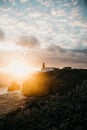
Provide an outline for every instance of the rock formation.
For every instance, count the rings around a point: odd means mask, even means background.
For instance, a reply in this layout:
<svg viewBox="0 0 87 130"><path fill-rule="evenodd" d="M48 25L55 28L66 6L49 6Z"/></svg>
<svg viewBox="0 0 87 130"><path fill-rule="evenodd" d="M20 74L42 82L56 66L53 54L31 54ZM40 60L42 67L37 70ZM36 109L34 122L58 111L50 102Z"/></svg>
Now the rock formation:
<svg viewBox="0 0 87 130"><path fill-rule="evenodd" d="M8 91L11 91L20 90L20 86L21 85L17 84L14 80L8 88Z"/></svg>

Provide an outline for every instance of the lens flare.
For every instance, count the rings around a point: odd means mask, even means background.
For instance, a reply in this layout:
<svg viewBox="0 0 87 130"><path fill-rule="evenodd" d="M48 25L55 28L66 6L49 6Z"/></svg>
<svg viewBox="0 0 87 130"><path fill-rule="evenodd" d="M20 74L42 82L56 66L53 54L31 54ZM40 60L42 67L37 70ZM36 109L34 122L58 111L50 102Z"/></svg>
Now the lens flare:
<svg viewBox="0 0 87 130"><path fill-rule="evenodd" d="M17 77L15 78L19 78L26 77L28 75L32 74L33 72L33 68L29 66L23 62L19 61L15 61L14 63L13 61L9 68L9 70L13 76Z"/></svg>

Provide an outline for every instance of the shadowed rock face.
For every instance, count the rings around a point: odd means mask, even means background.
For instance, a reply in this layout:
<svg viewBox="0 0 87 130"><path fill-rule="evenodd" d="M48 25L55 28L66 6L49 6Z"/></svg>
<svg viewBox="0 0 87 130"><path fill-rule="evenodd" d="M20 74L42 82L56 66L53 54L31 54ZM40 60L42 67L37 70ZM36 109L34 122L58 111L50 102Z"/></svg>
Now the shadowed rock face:
<svg viewBox="0 0 87 130"><path fill-rule="evenodd" d="M52 130L56 129L61 130L86 130L87 128L87 82L84 82L80 85L77 84L76 87L69 91L64 94L58 95L60 94L53 95L49 95L44 97L32 98L27 97L26 99L18 100L15 102L14 109L10 110L8 113L4 114L3 113L1 117L0 115L0 129L3 130L30 130ZM82 85L85 84L85 87Z"/></svg>
<svg viewBox="0 0 87 130"><path fill-rule="evenodd" d="M52 94L42 97L32 97L21 98L23 99L17 97L17 99L14 95L12 96L11 94L6 96L5 95L0 97L0 100L4 101L4 103L0 101L2 105L2 107L0 107L0 130L87 130L87 80L85 80L85 78L87 79L87 77L85 77L87 73L87 71L83 72L84 71L77 71L77 69L74 73L74 71L63 71L56 73L58 72L53 72L49 74L45 74L48 76L49 75L52 80L56 79L54 83L56 85L60 80L61 90L59 88L59 93L57 90L55 95L55 92L53 96ZM9 105L8 106L7 108L8 112L5 113L6 109L5 109L3 110L5 104ZM12 102L9 100L10 98L11 98L13 102ZM71 84L70 86L70 80L71 81L72 81ZM59 80L58 82L58 77L60 77ZM65 83L65 89L64 86L64 82ZM73 80L70 78L73 77ZM7 99L7 97L9 98L8 101ZM67 84L68 86L67 88L66 86ZM11 110L12 105L13 107ZM5 102L7 100L7 101L7 104L6 102ZM78 79L80 79L81 77L81 80Z"/></svg>

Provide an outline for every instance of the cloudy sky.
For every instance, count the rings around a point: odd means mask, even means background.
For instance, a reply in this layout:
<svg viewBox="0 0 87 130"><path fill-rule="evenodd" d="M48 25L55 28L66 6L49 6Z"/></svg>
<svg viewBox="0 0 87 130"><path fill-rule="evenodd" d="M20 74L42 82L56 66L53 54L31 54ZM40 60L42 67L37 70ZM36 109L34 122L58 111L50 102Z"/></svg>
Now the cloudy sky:
<svg viewBox="0 0 87 130"><path fill-rule="evenodd" d="M22 60L31 66L38 68L40 67L42 62L46 62L47 66L54 66L59 67L70 66L78 68L86 68L87 66L87 0L0 0L0 67L5 67L9 65L13 60Z"/></svg>

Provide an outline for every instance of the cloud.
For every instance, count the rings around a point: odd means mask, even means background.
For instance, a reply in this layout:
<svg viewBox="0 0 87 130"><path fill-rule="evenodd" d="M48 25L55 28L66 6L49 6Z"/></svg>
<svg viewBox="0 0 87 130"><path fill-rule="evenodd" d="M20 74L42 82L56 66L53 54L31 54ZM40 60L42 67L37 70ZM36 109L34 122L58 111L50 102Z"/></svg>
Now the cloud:
<svg viewBox="0 0 87 130"><path fill-rule="evenodd" d="M4 39L5 35L4 31L0 28L0 41Z"/></svg>
<svg viewBox="0 0 87 130"><path fill-rule="evenodd" d="M58 45L53 45L55 44L48 46L47 50L48 48L48 51L55 52L56 51L62 53L66 53L66 50Z"/></svg>
<svg viewBox="0 0 87 130"><path fill-rule="evenodd" d="M86 11L84 7L86 4L87 6L87 0L51 0L47 1L41 0L36 0L35 2L31 0L7 0L10 1L6 3L6 6L2 6L2 4L0 4L0 25L2 29L4 29L7 39L13 39L17 42L17 46L14 46L19 48L22 50L29 44L31 48L36 48L34 49L30 49L32 55L31 56L31 60L33 59L38 63L35 59L35 58L38 60L45 61L45 60L51 64L55 65L64 63L64 65L68 64L69 62L72 63L76 63L78 64L87 62L86 58L87 50L86 51L87 45L87 41L86 37L87 31L87 22ZM0 29L0 40L4 38L5 37L1 38L1 32L5 33ZM14 9L12 3L14 3L15 1L16 5ZM24 32L27 32L22 36L20 35ZM6 45L3 50L8 47ZM19 37L18 42L17 40L18 36ZM2 45L0 45L0 48L2 48ZM40 45L40 48L36 47ZM3 1L8 1L6 0L0 0ZM21 46L22 48L18 47Z"/></svg>
<svg viewBox="0 0 87 130"><path fill-rule="evenodd" d="M62 52L57 49L59 48L52 50L50 50L50 51L46 48L43 49L43 48L36 50L34 50L32 49L26 56L25 58L29 59L27 58L31 59L32 62L30 63L34 62L34 66L36 63L40 65L42 62L46 62L46 65L49 66L55 66L59 67L70 66L78 68L84 68L82 67L86 68L87 64L86 66L87 62L87 55L79 51L78 52L76 51L77 52L70 50L64 50L66 51L62 53Z"/></svg>
<svg viewBox="0 0 87 130"><path fill-rule="evenodd" d="M76 53L80 53L87 54L87 49L72 49L71 51Z"/></svg>
<svg viewBox="0 0 87 130"><path fill-rule="evenodd" d="M40 44L39 40L35 37L33 36L29 36L25 35L27 36L22 36L20 37L18 43L17 41L17 45L24 47L27 47L29 43L29 47L32 48L39 46Z"/></svg>
<svg viewBox="0 0 87 130"><path fill-rule="evenodd" d="M20 0L20 2L24 3L28 1L29 0Z"/></svg>

